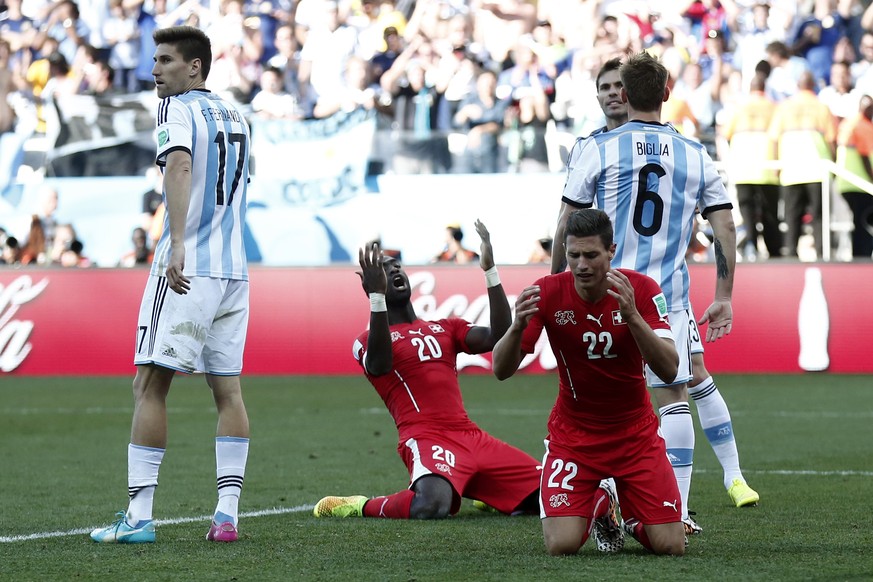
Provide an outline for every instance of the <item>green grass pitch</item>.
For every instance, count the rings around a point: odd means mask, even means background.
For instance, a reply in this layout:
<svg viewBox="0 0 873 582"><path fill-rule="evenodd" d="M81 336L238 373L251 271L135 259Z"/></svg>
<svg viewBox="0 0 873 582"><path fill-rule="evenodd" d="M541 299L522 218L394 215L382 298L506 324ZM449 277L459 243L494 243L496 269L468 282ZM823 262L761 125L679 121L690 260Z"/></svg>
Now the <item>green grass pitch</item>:
<svg viewBox="0 0 873 582"><path fill-rule="evenodd" d="M156 495L157 544L141 546L105 546L92 543L85 532L112 520L114 512L126 508L126 451L132 407L129 378L1 378L0 389L0 580L23 580L445 580L873 580L873 405L873 380L869 376L807 375L719 375L716 379L730 407L746 478L763 497L758 508L733 508L723 487L720 467L699 426L690 506L705 531L692 539L684 559L651 557L632 539L619 555L599 555L589 541L576 557L547 557L537 517L511 518L477 511L466 499L458 516L435 523L366 519L316 520L310 507L324 494L389 494L406 486L407 474L396 452L396 431L378 396L363 377L244 377L244 391L252 427L252 441L242 501L241 540L235 544L211 544L204 540L215 501L214 448L215 410L202 377L177 377L169 398L169 443ZM555 375L515 377L501 384L490 376L462 375L461 382L470 416L486 430L540 458L547 415L556 395Z"/></svg>

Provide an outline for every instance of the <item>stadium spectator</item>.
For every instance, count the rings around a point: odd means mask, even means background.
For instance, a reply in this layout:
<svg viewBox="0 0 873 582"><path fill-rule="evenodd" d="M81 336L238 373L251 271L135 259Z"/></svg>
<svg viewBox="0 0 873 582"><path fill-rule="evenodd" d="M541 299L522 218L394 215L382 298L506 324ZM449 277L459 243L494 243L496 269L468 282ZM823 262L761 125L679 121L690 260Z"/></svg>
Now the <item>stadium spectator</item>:
<svg viewBox="0 0 873 582"><path fill-rule="evenodd" d="M321 4L320 24L313 24L307 33L305 43L301 45L300 62L298 70L298 77L301 95L305 103L315 104L320 97L327 97L342 90L347 61L357 50L357 31L352 27L346 25L340 12L339 3L335 0L319 0Z"/></svg>
<svg viewBox="0 0 873 582"><path fill-rule="evenodd" d="M688 514L687 505L693 461L694 431L688 400L689 388L700 413L701 423L724 469L724 484L737 507L757 503L759 496L746 483L741 473L728 410L703 364L703 347L697 324L709 323L705 341L715 341L731 331L732 319L731 298L735 260L735 233L730 202L721 179L705 150L691 141L680 138L673 128L659 124L661 106L669 97L666 68L646 53L639 53L621 66L622 100L627 103L627 116L634 121L612 130L594 135L575 149L563 195L552 258L552 273L563 272L566 259L563 247L566 220L573 208L599 207L615 214L637 206L637 180L620 180L630 174L618 169L614 172L602 172L606 143L627 143L631 149L641 132L658 131L671 145L671 156L660 155L646 193L666 202L673 200L671 192L676 188L685 192L684 200L660 214L652 214L648 223L642 215L634 218L633 225L616 221L616 262L618 267L632 268L657 276L666 297L674 338L690 338L677 344L680 354L680 371L675 380L665 381L649 368L647 375L658 405L662 428L683 502L682 519L689 535L703 531ZM715 299L698 322L695 318L690 303L685 253L689 245L698 206L712 227L718 266ZM679 159L699 160L684 167L703 168L695 181L672 167L672 160ZM647 159L645 149L639 153L634 149L617 158L636 167L635 155ZM643 247L652 251L642 263L634 250ZM664 87L659 94L645 92L653 85ZM700 185L695 190L686 190L688 182ZM671 217L669 224L662 224L664 217ZM682 183L674 187L674 178Z"/></svg>
<svg viewBox="0 0 873 582"><path fill-rule="evenodd" d="M47 252L46 235L41 221L38 215L33 214L28 235L24 245L21 249L19 260L22 265L39 265L47 263Z"/></svg>
<svg viewBox="0 0 873 582"><path fill-rule="evenodd" d="M865 94L859 101L858 111L855 115L848 117L841 122L838 129L836 162L839 166L852 174L873 183L873 167L871 167L871 157L873 150L873 98ZM839 191L849 205L853 215L852 254L853 258L870 259L873 254L873 196L838 175L836 184Z"/></svg>
<svg viewBox="0 0 873 582"><path fill-rule="evenodd" d="M497 77L493 71L486 70L479 73L476 79L476 91L463 100L454 116L453 125L467 134L464 150L460 157L460 173L497 173L500 169L500 148L499 139L505 124L506 115L510 102L510 98L498 99L496 95Z"/></svg>
<svg viewBox="0 0 873 582"><path fill-rule="evenodd" d="M364 59L353 55L348 58L345 65L344 84L338 91L319 97L313 110L313 118L324 118L339 112L350 112L360 108L372 111L376 105L376 89L370 81L368 63Z"/></svg>
<svg viewBox="0 0 873 582"><path fill-rule="evenodd" d="M551 264L551 256L552 244L553 242L551 237L544 237L536 240L533 248L527 262L529 264Z"/></svg>
<svg viewBox="0 0 873 582"><path fill-rule="evenodd" d="M5 40L0 38L0 135L14 130L15 124L15 113L10 102L9 96L16 91L15 80L12 69L10 71L10 44Z"/></svg>
<svg viewBox="0 0 873 582"><path fill-rule="evenodd" d="M93 263L83 253L84 244L76 238L70 242L69 248L65 249L60 256L59 266L68 268L72 267L79 268L87 268L93 266Z"/></svg>
<svg viewBox="0 0 873 582"><path fill-rule="evenodd" d="M59 202L58 190L53 185L43 185L39 190L40 207L39 218L47 247L50 248L53 243L57 221L56 214Z"/></svg>
<svg viewBox="0 0 873 582"><path fill-rule="evenodd" d="M260 75L260 89L253 98L251 103L252 109L256 116L265 119L285 119L298 120L303 119L304 113L294 96L286 90L283 84L283 74L280 69L273 67L266 67Z"/></svg>
<svg viewBox="0 0 873 582"><path fill-rule="evenodd" d="M777 105L770 127L770 136L777 144L777 158L786 162L780 172L784 218L787 227L784 243L786 256L798 257L798 243L802 234L804 215L808 212L811 217L815 250L818 257L822 258L822 183L823 175L819 159L833 160L836 132L835 121L828 107L820 101L815 93L816 80L809 70L800 76L797 94Z"/></svg>
<svg viewBox="0 0 873 582"><path fill-rule="evenodd" d="M384 43L383 34L385 25L380 21L379 16L381 7L379 0L359 0L356 7L353 3L351 12L346 21L348 25L356 30L358 45L356 55L368 61L382 48Z"/></svg>
<svg viewBox="0 0 873 582"><path fill-rule="evenodd" d="M0 15L0 35L10 45L11 56L9 69L18 77L22 77L32 61L33 55L31 48L37 32L34 21L22 13L22 0L4 0L5 9Z"/></svg>
<svg viewBox="0 0 873 582"><path fill-rule="evenodd" d="M663 104L661 114L661 122L670 124L681 134L692 139L699 140L700 124L693 112L689 103L686 99L672 92L675 83L673 78L668 76L668 87L671 91L669 99Z"/></svg>
<svg viewBox="0 0 873 582"><path fill-rule="evenodd" d="M75 57L77 49L81 46L88 43L91 31L85 21L80 18L80 12L77 3L71 0L62 0L50 5L49 12L45 22L40 28L34 40L34 46L41 46L46 37L51 37L58 42L57 50L63 55L67 63L72 63Z"/></svg>
<svg viewBox="0 0 873 582"><path fill-rule="evenodd" d="M859 47L860 59L852 63L850 69L853 85L864 94L868 94L873 93L873 30L865 30L860 39Z"/></svg>
<svg viewBox="0 0 873 582"><path fill-rule="evenodd" d="M298 72L300 57L299 46L293 32L293 27L289 24L282 24L276 28L274 42L276 53L267 61L267 68L276 68L282 72L282 84L285 90L293 96L302 108L302 99L299 91ZM311 104L310 111L303 111L306 116L311 112Z"/></svg>
<svg viewBox="0 0 873 582"><path fill-rule="evenodd" d="M468 31L469 27L467 16L458 13L446 23L446 38L432 42L432 46L436 60L434 75L434 83L443 96L439 103L438 118L438 126L448 129L463 100L468 96L475 92L476 78L479 71L477 57L469 49L471 39Z"/></svg>
<svg viewBox="0 0 873 582"><path fill-rule="evenodd" d="M134 247L124 254L119 260L117 266L126 268L144 266L150 265L153 259L153 253L149 245L147 232L142 227L136 227L132 233L131 240Z"/></svg>
<svg viewBox="0 0 873 582"><path fill-rule="evenodd" d="M681 79L677 80L671 92L670 100L675 99L686 102L696 122L696 135L690 135L707 144L714 144L714 132L716 116L721 108L721 91L723 80L721 72L722 62L720 56L712 55L712 67L716 70L709 79L704 79L701 65L692 62L685 66ZM674 121L663 117L662 121Z"/></svg>
<svg viewBox="0 0 873 582"><path fill-rule="evenodd" d="M438 125L438 113L443 95L427 73L433 67L432 50L427 40L419 36L412 40L383 75L380 81L383 96L380 101L385 115L391 118L391 129L400 133L399 138L395 140L391 166L394 171L401 174L425 174L448 173L452 165L445 128Z"/></svg>
<svg viewBox="0 0 873 582"><path fill-rule="evenodd" d="M126 4L136 17L136 26L139 33L139 42L137 46L136 67L133 74L136 80L136 91L153 91L155 86L151 71L153 64L152 57L154 53L154 42L152 37L153 31L159 27L158 21L167 13L167 0L152 0L150 12L147 8L145 0L127 0Z"/></svg>
<svg viewBox="0 0 873 582"><path fill-rule="evenodd" d="M624 528L652 553L682 556L685 551L679 492L646 388L643 362L669 382L676 378L679 358L667 318L667 307L657 283L647 276L609 266L616 252L611 223L605 211L588 209L571 212L562 231L570 271L544 277L522 291L515 302L515 317L508 331L493 348L493 372L500 381L514 374L545 328L553 352L564 356L559 361L559 396L549 418L540 497L543 534L550 555L570 555L578 552L599 520L605 536L613 541L609 550L622 549L624 533L614 517L614 502L591 506L603 478L614 477L622 505Z"/></svg>
<svg viewBox="0 0 873 582"><path fill-rule="evenodd" d="M19 242L17 238L12 236L7 236L0 248L3 251L0 254L0 260L4 264L10 266L16 266L20 264L20 259L21 251Z"/></svg>
<svg viewBox="0 0 873 582"><path fill-rule="evenodd" d="M384 44L383 50L377 51L369 61L370 73L370 77L374 83L379 84L383 73L391 67L396 59L402 51L404 46L402 38L399 33L397 28L390 26L385 28L383 32Z"/></svg>
<svg viewBox="0 0 873 582"><path fill-rule="evenodd" d="M475 251L465 248L462 243L464 234L459 224L451 224L446 227L446 244L444 250L433 258L431 262L436 263L444 263L467 264L480 260L479 256Z"/></svg>
<svg viewBox="0 0 873 582"><path fill-rule="evenodd" d="M93 63L88 64L84 68L83 82L79 92L82 95L89 95L102 98L108 98L114 95L124 94L125 89L116 85L115 80L117 73L106 61L98 60Z"/></svg>
<svg viewBox="0 0 873 582"><path fill-rule="evenodd" d="M536 513L540 475L539 462L528 454L489 435L470 419L463 405L455 359L459 353L481 354L489 351L512 323L510 307L495 266L489 232L478 220L475 227L481 238L481 266L485 273L490 310L490 327L476 326L456 316L429 322L420 319L413 308L409 278L397 260L383 255L377 243L359 251L360 272L363 288L370 298L369 328L354 341L354 356L388 408L398 430L398 451L409 472L409 488L396 493L369 499L362 495L344 497L330 496L321 499L313 509L316 517L374 517L400 519L442 519L458 512L462 497L476 499L505 514Z"/></svg>
<svg viewBox="0 0 873 582"><path fill-rule="evenodd" d="M826 86L830 80L830 71L833 60L834 49L841 38L847 35L850 22L853 1L839 0L814 0L813 13L802 16L797 24L791 45L791 51L807 60L818 87Z"/></svg>
<svg viewBox="0 0 873 582"><path fill-rule="evenodd" d="M735 42L734 60L736 65L742 73L742 86L744 90L748 90L750 84L756 73L756 65L762 60L766 59L766 46L773 41L785 41L784 30L780 31L771 20L771 5L765 1L757 0L749 7L741 8L736 18L730 19L731 27L731 34Z"/></svg>
<svg viewBox="0 0 873 582"><path fill-rule="evenodd" d="M772 68L768 78L767 91L774 100L779 102L795 94L798 90L798 83L803 73L810 70L809 65L805 59L791 54L787 46L778 40L766 45L766 59Z"/></svg>
<svg viewBox="0 0 873 582"><path fill-rule="evenodd" d="M46 263L59 265L61 262L61 258L65 251L70 250L72 242L77 240L75 229L72 224L66 223L56 225L54 239L51 245L47 247L47 254Z"/></svg>
<svg viewBox="0 0 873 582"><path fill-rule="evenodd" d="M698 55L705 51L706 42L712 32L729 34L729 13L727 7L734 3L721 2L714 0L691 0L677 3L681 13L690 27L690 36L695 40L694 54Z"/></svg>
<svg viewBox="0 0 873 582"><path fill-rule="evenodd" d="M265 64L277 54L278 50L275 44L276 34L279 27L291 21L294 5L293 0L256 0L245 2L246 24L260 31L261 53L261 65Z"/></svg>
<svg viewBox="0 0 873 582"><path fill-rule="evenodd" d="M219 21L208 29L213 42L215 58L207 85L208 89L217 92L224 98L244 105L250 102L261 72L260 61L262 48L260 40L260 32L252 27L242 25L242 3L238 0L227 0L222 4L223 13ZM237 20L241 25L236 27Z"/></svg>
<svg viewBox="0 0 873 582"><path fill-rule="evenodd" d="M782 234L779 229L778 207L779 203L779 183L777 170L770 168L761 168L761 163L775 161L775 145L768 132L775 109L775 103L765 94L766 80L761 74L752 79L748 96L739 104L721 130L723 136L729 143L730 158L727 172L736 188L738 205L745 229L745 235L739 242L739 252L748 260L756 260L758 256L759 240L762 239L770 258L781 257Z"/></svg>
<svg viewBox="0 0 873 582"><path fill-rule="evenodd" d="M138 15L136 10L125 6L125 0L109 0L109 16L103 24L103 36L110 49L108 63L115 71L114 85L129 92L135 92L139 90L139 82L136 75L140 57L139 47L141 31L138 25Z"/></svg>
<svg viewBox="0 0 873 582"><path fill-rule="evenodd" d="M854 88L850 71L851 62L843 61L836 61L831 65L830 82L818 91L818 99L828 107L837 123L848 117L853 117L858 111L858 105L861 95Z"/></svg>
<svg viewBox="0 0 873 582"><path fill-rule="evenodd" d="M128 452L128 508L113 525L93 530L90 538L101 543L154 543L155 527L152 516L154 494L167 441L167 415L166 400L176 371L204 372L218 412L215 452L218 500L206 540L229 543L238 540L238 508L248 455L249 424L241 392L240 377L247 325L249 289L243 231L249 175L247 158L237 153L248 150L250 132L242 113L233 104L205 90L212 59L209 37L194 27L171 27L154 31L156 49L153 69L159 103L156 163L164 167L169 229L159 242L144 294L137 325L141 332L134 360L138 370L133 382L135 403ZM215 249L215 253L197 251L204 248ZM204 117L203 111L221 111ZM193 333L178 333L178 329L189 329ZM224 181L226 176L237 176L233 181ZM203 221L207 206L209 219ZM216 188L222 182L229 188Z"/></svg>
<svg viewBox="0 0 873 582"><path fill-rule="evenodd" d="M517 139L510 147L510 164L520 172L540 172L548 170L548 159L545 141L545 130L547 123L551 118L550 103L554 96L554 81L540 65L538 56L533 50L533 40L529 35L520 39L511 53L514 65L500 73L497 81L496 96L501 99L511 98L514 106L510 109L509 124L518 130Z"/></svg>

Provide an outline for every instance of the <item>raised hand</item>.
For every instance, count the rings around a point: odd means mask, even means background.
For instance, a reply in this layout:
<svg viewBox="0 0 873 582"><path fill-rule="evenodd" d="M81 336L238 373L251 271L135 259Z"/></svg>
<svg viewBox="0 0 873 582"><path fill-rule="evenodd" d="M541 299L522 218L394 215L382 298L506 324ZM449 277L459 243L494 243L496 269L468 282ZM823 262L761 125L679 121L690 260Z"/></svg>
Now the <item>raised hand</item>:
<svg viewBox="0 0 873 582"><path fill-rule="evenodd" d="M475 223L476 230L481 240L479 257L480 255L480 265L483 270L486 271L494 266L493 249L490 239L490 233L482 222L477 219Z"/></svg>
<svg viewBox="0 0 873 582"><path fill-rule="evenodd" d="M380 246L378 242L374 242L359 249L359 263L362 270L357 272L361 279L363 287L366 293L386 293L387 289L387 277L383 265L384 258Z"/></svg>

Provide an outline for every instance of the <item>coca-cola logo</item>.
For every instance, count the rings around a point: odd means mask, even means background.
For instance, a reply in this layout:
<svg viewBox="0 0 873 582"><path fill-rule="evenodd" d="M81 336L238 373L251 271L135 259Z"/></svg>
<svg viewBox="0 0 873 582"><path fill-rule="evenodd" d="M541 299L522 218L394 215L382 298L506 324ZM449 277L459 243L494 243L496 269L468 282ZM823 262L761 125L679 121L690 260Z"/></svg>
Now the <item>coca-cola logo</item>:
<svg viewBox="0 0 873 582"><path fill-rule="evenodd" d="M32 347L28 340L34 328L34 322L30 320L20 320L14 318L20 307L37 297L48 286L48 279L43 279L35 284L29 275L21 275L6 286L0 285L0 372L8 373L18 368L31 351Z"/></svg>
<svg viewBox="0 0 873 582"><path fill-rule="evenodd" d="M436 295L436 279L433 273L428 271L419 271L409 275L410 286L413 292L419 294L412 299L413 309L423 320L437 320L453 316L459 317L479 326L490 327L490 310L487 292L472 298L463 294L449 295L442 303L438 303ZM556 359L549 344L546 334L541 334L532 353L527 355L521 362L519 369L523 369L536 360L543 370L554 370L557 366ZM491 369L490 361L482 355L472 354L458 354L457 365L458 370L471 366L486 369ZM508 295L508 301L512 307L515 303L516 296Z"/></svg>

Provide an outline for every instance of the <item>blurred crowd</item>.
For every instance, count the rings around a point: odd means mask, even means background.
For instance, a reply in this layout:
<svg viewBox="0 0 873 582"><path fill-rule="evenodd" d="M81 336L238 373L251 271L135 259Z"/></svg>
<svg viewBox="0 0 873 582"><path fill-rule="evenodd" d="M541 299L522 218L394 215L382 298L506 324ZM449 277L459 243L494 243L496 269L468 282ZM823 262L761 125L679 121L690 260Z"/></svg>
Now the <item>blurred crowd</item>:
<svg viewBox="0 0 873 582"><path fill-rule="evenodd" d="M106 95L152 90L153 29L185 23L204 29L213 41L214 63L206 86L249 107L253 117L296 120L327 117L337 112L363 108L375 111L380 137L373 146L384 171L423 173L535 172L555 170L556 136L583 136L604 124L594 81L601 64L611 58L646 49L661 58L671 73L671 97L664 107L663 120L705 145L716 160L728 161L737 120L750 98L762 98L775 107L801 94L831 113L820 130L830 159L838 159L839 135L852 135L865 116L861 97L873 93L873 7L870 0L538 0L261 0L0 0L0 132L12 131L18 122L44 127L38 111L44 97L75 94ZM821 256L820 201L808 200L771 221L770 193L745 195L746 254L796 256L796 237L811 224L817 234L816 251ZM854 207L860 255L868 257L863 220L873 221L865 196ZM790 240L776 243L770 228L787 229ZM797 186L771 178L768 186Z"/></svg>

